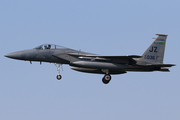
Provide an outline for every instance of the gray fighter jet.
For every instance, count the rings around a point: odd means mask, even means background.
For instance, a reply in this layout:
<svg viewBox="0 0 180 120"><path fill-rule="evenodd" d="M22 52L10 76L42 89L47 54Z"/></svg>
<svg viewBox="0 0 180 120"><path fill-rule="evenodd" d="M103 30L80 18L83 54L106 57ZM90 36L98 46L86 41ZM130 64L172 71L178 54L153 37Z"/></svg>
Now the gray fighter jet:
<svg viewBox="0 0 180 120"><path fill-rule="evenodd" d="M175 66L172 64L163 64L164 53L167 35L161 34L155 34L158 35L158 36L142 55L143 56L134 55L120 56L98 55L84 52L67 48L61 46L50 44L44 44L37 47L33 49L15 52L5 55L5 57L7 57L20 60L30 61L35 61L44 62L48 62L53 63L56 65L58 73L57 78L59 81L62 77L60 74L60 68L62 64L68 64L73 67L71 69L82 72L104 74L104 78L103 76L102 81L105 85L109 83L111 79L111 74L123 74L127 72L128 71L134 71L145 72L158 71L169 72L169 69L165 67L168 67Z"/></svg>

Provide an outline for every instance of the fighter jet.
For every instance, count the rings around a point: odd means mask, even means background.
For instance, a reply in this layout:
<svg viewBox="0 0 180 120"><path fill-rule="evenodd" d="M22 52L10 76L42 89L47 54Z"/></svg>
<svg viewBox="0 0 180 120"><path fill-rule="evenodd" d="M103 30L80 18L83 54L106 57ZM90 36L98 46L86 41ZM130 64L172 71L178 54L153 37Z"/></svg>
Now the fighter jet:
<svg viewBox="0 0 180 120"><path fill-rule="evenodd" d="M39 61L40 63L45 62L54 63L57 68L58 73L57 78L59 81L62 77L60 74L60 69L63 63L64 64L68 64L73 67L71 69L82 72L90 73L105 74L101 81L105 84L108 84L110 82L112 73L113 74L123 74L128 72L129 71L147 72L156 71L169 72L169 69L166 67L171 67L175 65L173 64L163 64L164 53L165 49L166 40L168 35L162 34L155 34L159 36L153 41L153 42L141 56L135 55L129 55L121 56L99 55L76 50L52 44L44 44L39 46L32 49L15 52L5 55L5 57L21 60L33 62L31 61Z"/></svg>

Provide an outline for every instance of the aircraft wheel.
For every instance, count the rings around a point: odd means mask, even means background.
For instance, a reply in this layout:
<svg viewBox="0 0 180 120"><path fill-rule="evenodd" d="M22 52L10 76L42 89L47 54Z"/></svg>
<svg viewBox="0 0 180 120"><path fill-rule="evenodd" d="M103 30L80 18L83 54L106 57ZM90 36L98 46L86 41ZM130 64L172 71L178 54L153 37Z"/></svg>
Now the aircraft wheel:
<svg viewBox="0 0 180 120"><path fill-rule="evenodd" d="M105 84L108 84L110 82L111 78L112 77L108 74L107 74L102 78L102 82Z"/></svg>
<svg viewBox="0 0 180 120"><path fill-rule="evenodd" d="M63 77L61 75L57 75L56 79L57 78L59 80Z"/></svg>
<svg viewBox="0 0 180 120"><path fill-rule="evenodd" d="M104 79L108 81L110 81L111 80L111 76L109 74L105 74Z"/></svg>
<svg viewBox="0 0 180 120"><path fill-rule="evenodd" d="M108 84L110 82L106 80L105 80L103 76L102 81L104 84Z"/></svg>

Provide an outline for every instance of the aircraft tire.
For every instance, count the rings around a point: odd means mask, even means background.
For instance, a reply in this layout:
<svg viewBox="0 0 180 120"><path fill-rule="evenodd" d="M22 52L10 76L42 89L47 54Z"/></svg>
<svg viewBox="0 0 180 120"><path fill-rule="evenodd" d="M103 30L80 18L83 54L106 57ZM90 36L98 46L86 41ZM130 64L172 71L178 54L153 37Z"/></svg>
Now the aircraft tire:
<svg viewBox="0 0 180 120"><path fill-rule="evenodd" d="M104 74L106 75L102 78L102 82L105 84L108 84L110 82L111 78L112 77L108 74Z"/></svg>
<svg viewBox="0 0 180 120"><path fill-rule="evenodd" d="M57 75L56 77L59 81L62 77L61 75Z"/></svg>
<svg viewBox="0 0 180 120"><path fill-rule="evenodd" d="M110 82L106 80L105 80L103 76L102 81L104 84L108 84Z"/></svg>

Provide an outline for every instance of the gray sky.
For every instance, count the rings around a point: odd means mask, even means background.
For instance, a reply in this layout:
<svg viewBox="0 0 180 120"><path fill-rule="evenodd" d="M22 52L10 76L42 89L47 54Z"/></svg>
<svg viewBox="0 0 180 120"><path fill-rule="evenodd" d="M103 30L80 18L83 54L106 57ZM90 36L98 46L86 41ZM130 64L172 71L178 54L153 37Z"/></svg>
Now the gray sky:
<svg viewBox="0 0 180 120"><path fill-rule="evenodd" d="M37 1L33 0L20 0L16 1L12 0L0 1L0 39L1 43L0 52L0 67L1 71L0 80L0 119L3 120L47 120L51 119L56 120L62 119L63 120L121 120L119 119L128 120L180 120L180 77L178 64L180 59L179 53L180 49L179 45L180 21L180 0L153 0L149 1L139 0L134 1L126 0L73 0L41 0ZM151 72L147 73L135 72L131 72L121 75L112 75L112 81L107 85L102 84L102 75L82 73L71 70L69 65L63 65L63 72L61 70L62 80L58 81L56 78L57 73L56 68L53 64L34 62L31 64L28 62L9 59L4 57L5 54L16 51L33 48L41 44L48 43L56 44L67 47L92 53L107 55L141 55L153 41L156 33L163 34L168 34L165 54L164 63L170 63L178 65L171 68L169 73L163 72Z"/></svg>

